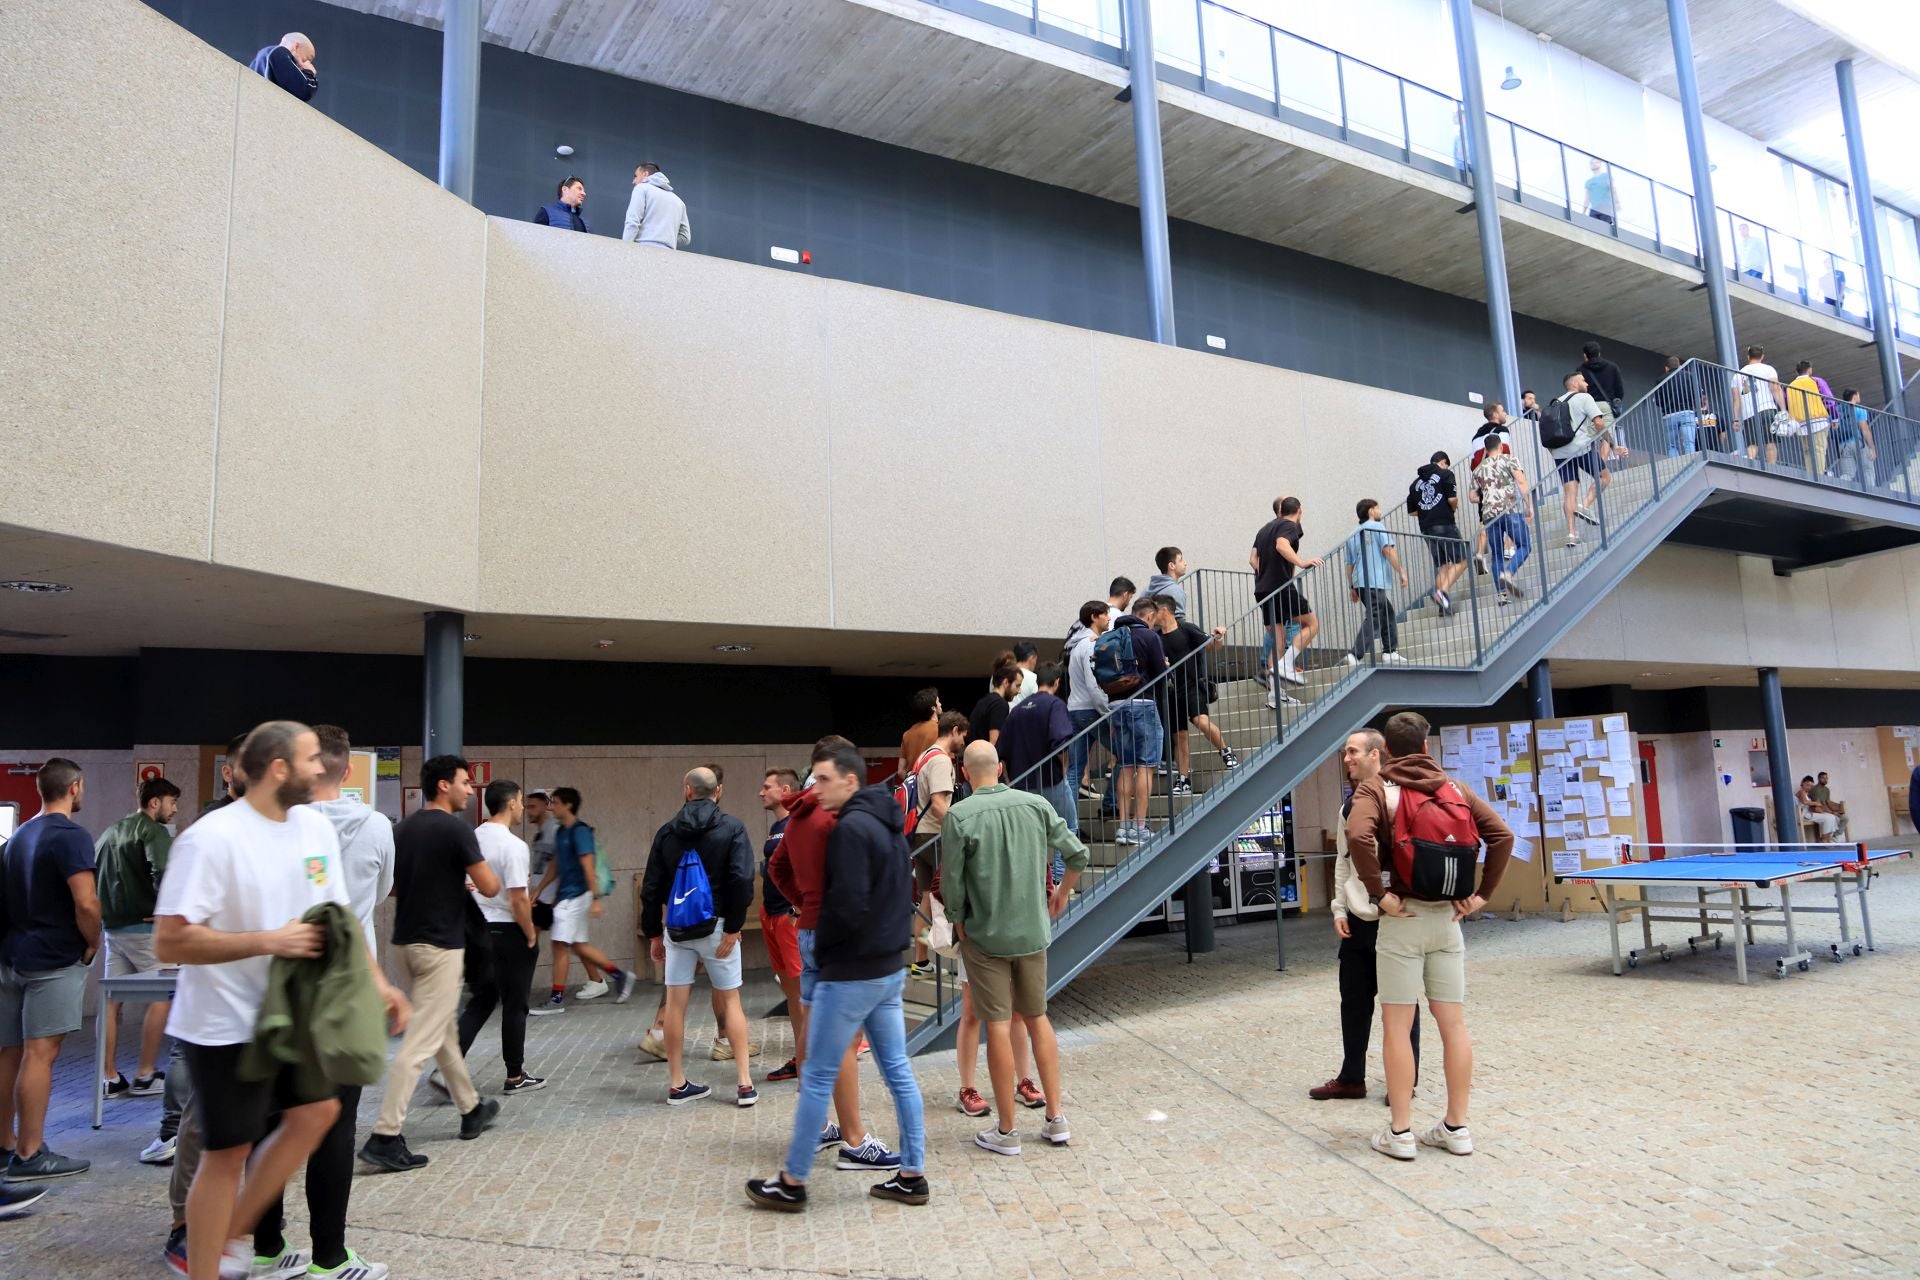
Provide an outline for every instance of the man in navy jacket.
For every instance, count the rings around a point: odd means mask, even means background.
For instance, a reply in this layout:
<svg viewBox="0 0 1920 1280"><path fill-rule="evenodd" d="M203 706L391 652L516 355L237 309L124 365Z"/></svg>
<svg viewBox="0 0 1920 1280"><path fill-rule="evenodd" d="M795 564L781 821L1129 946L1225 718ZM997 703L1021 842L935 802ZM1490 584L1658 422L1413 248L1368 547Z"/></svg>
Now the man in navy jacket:
<svg viewBox="0 0 1920 1280"><path fill-rule="evenodd" d="M316 51L312 42L302 33L295 32L286 34L279 44L262 48L250 62L250 69L304 102L311 100L318 88L318 78L314 63Z"/></svg>

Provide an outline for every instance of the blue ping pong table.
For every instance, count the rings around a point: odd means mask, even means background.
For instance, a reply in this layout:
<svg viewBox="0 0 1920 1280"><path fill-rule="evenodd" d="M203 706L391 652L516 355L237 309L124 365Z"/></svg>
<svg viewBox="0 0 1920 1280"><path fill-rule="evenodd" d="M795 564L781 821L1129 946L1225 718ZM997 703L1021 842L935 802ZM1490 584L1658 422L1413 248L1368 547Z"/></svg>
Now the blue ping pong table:
<svg viewBox="0 0 1920 1280"><path fill-rule="evenodd" d="M1665 943L1654 943L1651 925L1656 922L1696 924L1699 932L1685 939L1690 953L1709 941L1718 949L1724 936L1710 924L1731 924L1738 982L1748 982L1745 948L1753 943L1755 927L1784 927L1787 953L1775 960L1774 977L1785 978L1789 964L1808 971L1814 955L1800 949L1795 928L1795 915L1838 915L1841 941L1828 944L1831 959L1862 955L1862 944L1852 940L1846 902L1850 895L1858 901L1865 951L1874 950L1867 896L1876 864L1912 857L1912 851L1825 844L1745 847L1737 851L1698 852L1634 862L1630 845L1622 864L1555 876L1555 882L1593 887L1608 914L1614 975L1619 976L1649 953L1671 961L1673 954ZM1793 886L1808 883L1832 884L1836 905L1825 907L1794 904ZM1621 952L1621 919L1638 913L1642 922L1643 948ZM1656 886L1693 891L1693 899L1654 896ZM1707 846L1644 846L1640 849L1705 850ZM1754 893L1777 893L1777 902L1754 901ZM1637 887L1637 896L1621 896L1621 887Z"/></svg>

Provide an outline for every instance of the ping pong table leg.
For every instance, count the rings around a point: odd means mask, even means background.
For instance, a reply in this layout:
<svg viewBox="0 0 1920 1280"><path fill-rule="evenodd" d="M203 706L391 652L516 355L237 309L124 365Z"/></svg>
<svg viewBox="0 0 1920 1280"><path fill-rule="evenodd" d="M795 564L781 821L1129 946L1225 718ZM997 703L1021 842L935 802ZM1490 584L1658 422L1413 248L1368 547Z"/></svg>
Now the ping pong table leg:
<svg viewBox="0 0 1920 1280"><path fill-rule="evenodd" d="M1620 976L1624 973L1619 932L1618 905L1612 884L1604 884L1601 888L1609 926L1612 955L1612 968L1615 976Z"/></svg>
<svg viewBox="0 0 1920 1280"><path fill-rule="evenodd" d="M92 1128L96 1130L102 1128L103 1120L104 1095L102 1083L105 1079L106 1059L106 1022L110 1005L104 993L100 991L97 995L98 1002L95 1020L95 1069L91 1083L92 1095Z"/></svg>
<svg viewBox="0 0 1920 1280"><path fill-rule="evenodd" d="M1867 896L1870 888L1870 880L1872 873L1868 868L1854 873L1857 881L1857 896L1861 919L1862 929L1866 950L1870 952L1874 950L1869 909Z"/></svg>
<svg viewBox="0 0 1920 1280"><path fill-rule="evenodd" d="M1748 969L1746 957L1747 946L1751 936L1750 903L1744 890L1727 890L1729 911L1736 969L1737 982L1742 985L1748 985Z"/></svg>
<svg viewBox="0 0 1920 1280"><path fill-rule="evenodd" d="M1810 958L1802 953L1797 943L1791 895L1791 882L1782 880L1778 885L1780 896L1780 903L1786 935L1787 954L1783 962L1798 965L1803 971L1809 966Z"/></svg>
<svg viewBox="0 0 1920 1280"><path fill-rule="evenodd" d="M1843 874L1834 876L1833 883L1836 901L1836 909L1841 937L1840 949L1844 950L1851 945L1851 930L1845 900L1847 893L1847 876ZM1835 951L1835 959L1839 958L1841 952Z"/></svg>

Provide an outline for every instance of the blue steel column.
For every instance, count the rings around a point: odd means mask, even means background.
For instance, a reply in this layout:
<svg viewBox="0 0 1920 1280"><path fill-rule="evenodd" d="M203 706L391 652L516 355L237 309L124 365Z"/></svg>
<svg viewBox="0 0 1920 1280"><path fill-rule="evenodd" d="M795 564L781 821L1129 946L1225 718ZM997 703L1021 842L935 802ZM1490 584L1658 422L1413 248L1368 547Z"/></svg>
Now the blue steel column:
<svg viewBox="0 0 1920 1280"><path fill-rule="evenodd" d="M1471 0L1451 0L1450 6L1462 89L1463 119L1479 236L1492 342L1502 402L1517 414L1522 388L1518 365L1493 159L1491 153Z"/></svg>
<svg viewBox="0 0 1920 1280"><path fill-rule="evenodd" d="M1727 274L1719 232L1717 207L1712 188L1711 169L1695 67L1686 0L1666 0L1683 125L1687 143L1694 196L1695 219L1717 362L1729 370L1741 367L1730 307Z"/></svg>
<svg viewBox="0 0 1920 1280"><path fill-rule="evenodd" d="M1796 844L1800 842L1794 784L1787 750L1787 731L1778 668L1759 668L1759 680L1777 839L1782 844Z"/></svg>
<svg viewBox="0 0 1920 1280"><path fill-rule="evenodd" d="M463 749L464 649L464 614L434 610L425 615L424 652L424 709L423 750L427 758L443 754L459 754Z"/></svg>
<svg viewBox="0 0 1920 1280"><path fill-rule="evenodd" d="M481 19L479 0L445 0L440 111L438 184L466 202L472 203L477 129L478 82L480 70Z"/></svg>
<svg viewBox="0 0 1920 1280"><path fill-rule="evenodd" d="M1875 343L1887 401L1894 413L1905 416L1904 390L1893 324L1893 310L1882 259L1879 233L1854 82L1852 59L1836 62L1836 76L1850 168L1851 182L1867 277L1866 291L1871 311Z"/></svg>
<svg viewBox="0 0 1920 1280"><path fill-rule="evenodd" d="M1175 344L1171 266L1155 61L1149 0L1126 0L1126 27L1144 264L1147 278L1149 336L1154 343Z"/></svg>
<svg viewBox="0 0 1920 1280"><path fill-rule="evenodd" d="M1553 690L1549 662L1542 658L1529 671L1527 679L1528 696L1531 716L1537 720L1555 718Z"/></svg>

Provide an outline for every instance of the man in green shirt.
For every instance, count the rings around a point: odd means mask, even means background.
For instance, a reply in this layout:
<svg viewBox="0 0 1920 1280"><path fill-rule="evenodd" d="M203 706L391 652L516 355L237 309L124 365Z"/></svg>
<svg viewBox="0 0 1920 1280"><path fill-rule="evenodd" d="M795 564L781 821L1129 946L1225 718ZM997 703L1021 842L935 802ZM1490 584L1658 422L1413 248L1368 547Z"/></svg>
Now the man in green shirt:
<svg viewBox="0 0 1920 1280"><path fill-rule="evenodd" d="M105 976L116 977L155 971L160 967L153 953L153 914L172 839L167 826L175 817L181 789L165 778L151 778L142 783L139 794L140 808L110 826L96 842L97 881L106 941ZM152 1096L163 1092L166 1073L157 1070L156 1061L171 1006L170 1002L150 1003L145 1014L136 1076L130 1084L117 1066L117 1036L121 1002L109 1002L105 1033L105 1058L108 1074L100 1086L108 1098Z"/></svg>
<svg viewBox="0 0 1920 1280"><path fill-rule="evenodd" d="M1046 1105L1042 1135L1057 1146L1068 1142L1071 1133L1063 1111L1058 1043L1046 1013L1047 977L1046 950L1051 940L1051 921L1064 910L1075 882L1088 864L1088 849L1041 795L1011 788L999 782L1000 762L995 746L982 740L966 746L963 763L974 792L949 810L942 830L942 902L958 938L976 1013L986 1026L988 1066L997 1108L996 1122L976 1136L976 1145L999 1154L1017 1156L1021 1151L1013 1120L1016 1099L1010 1019L1017 1011L1027 1024ZM1059 885L1048 891L1048 874L1053 849L1064 853L1067 869Z"/></svg>

